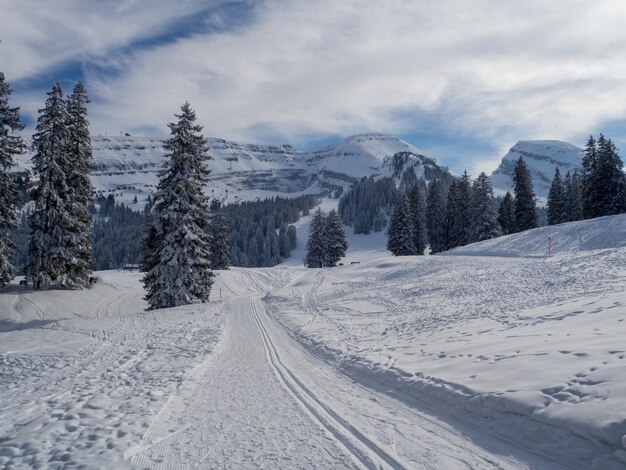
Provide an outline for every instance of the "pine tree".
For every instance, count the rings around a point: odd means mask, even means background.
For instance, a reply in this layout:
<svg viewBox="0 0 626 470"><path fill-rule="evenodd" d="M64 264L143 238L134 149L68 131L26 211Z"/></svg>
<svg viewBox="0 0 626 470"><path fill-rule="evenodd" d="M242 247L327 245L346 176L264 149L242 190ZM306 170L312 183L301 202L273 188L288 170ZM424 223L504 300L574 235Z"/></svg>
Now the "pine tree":
<svg viewBox="0 0 626 470"><path fill-rule="evenodd" d="M437 179L431 181L428 192L427 201L427 228L431 255L447 249L446 230L446 201L442 183Z"/></svg>
<svg viewBox="0 0 626 470"><path fill-rule="evenodd" d="M165 143L168 160L160 178L150 216L150 223L143 242L144 266L148 268L143 280L147 292L146 299L151 309L172 307L181 305L208 301L213 279L210 262L210 237L205 231L208 224L208 203L202 189L210 172L204 164L209 159L206 141L201 133L202 126L195 124L196 116L188 102L181 107L181 114L177 114L178 122L169 124L172 136Z"/></svg>
<svg viewBox="0 0 626 470"><path fill-rule="evenodd" d="M407 196L403 194L397 200L392 213L389 225L388 232L387 249L395 256L405 256L416 255L417 251L414 243L415 235L414 237L413 223L409 204Z"/></svg>
<svg viewBox="0 0 626 470"><path fill-rule="evenodd" d="M304 266L311 268L321 268L324 264L324 216L319 207L312 218L309 228L309 236L307 242L307 249L304 261Z"/></svg>
<svg viewBox="0 0 626 470"><path fill-rule="evenodd" d="M10 260L14 249L13 234L17 227L17 192L9 170L14 164L14 157L20 154L25 150L25 146L20 136L15 134L24 128L20 120L19 107L10 107L8 99L12 92L5 80L4 73L0 72L0 288L5 286L14 277L15 269Z"/></svg>
<svg viewBox="0 0 626 470"><path fill-rule="evenodd" d="M426 220L426 206L425 197L420 186L416 183L411 189L408 195L408 200L413 227L414 239L414 244L417 255L423 255L427 244L428 244Z"/></svg>
<svg viewBox="0 0 626 470"><path fill-rule="evenodd" d="M584 149L582 164L582 172L581 179L582 199L583 215L585 219L593 218L598 216L599 212L598 190L601 186L601 182L598 181L597 161L598 153L597 143L591 134Z"/></svg>
<svg viewBox="0 0 626 470"><path fill-rule="evenodd" d="M597 216L602 216L620 214L626 212L626 177L623 172L623 163L619 155L616 147L612 140L606 138L601 134L598 140L598 148L596 164L597 178L594 179L598 185L596 192L598 195L598 211Z"/></svg>
<svg viewBox="0 0 626 470"><path fill-rule="evenodd" d="M476 242L490 239L498 237L502 235L502 230L498 220L498 210L496 201L493 192L493 188L490 178L482 171L473 184L470 205L470 211L471 221L469 242Z"/></svg>
<svg viewBox="0 0 626 470"><path fill-rule="evenodd" d="M296 227L293 225L289 225L287 229L287 234L288 236L290 249L293 250L296 248L297 244L297 236Z"/></svg>
<svg viewBox="0 0 626 470"><path fill-rule="evenodd" d="M559 224L566 221L565 210L565 194L559 168L557 167L555 171L555 175L549 191L547 203L547 220L549 225Z"/></svg>
<svg viewBox="0 0 626 470"><path fill-rule="evenodd" d="M291 248L289 238L287 233L288 227L287 229L287 224L283 222L280 226L279 231L278 238L279 250L281 258L288 258L291 253Z"/></svg>
<svg viewBox="0 0 626 470"><path fill-rule="evenodd" d="M470 239L470 231L471 223L470 216L471 182L466 170L463 175L457 183L454 191L450 192L447 207L450 223L448 236L449 240L449 248L466 245Z"/></svg>
<svg viewBox="0 0 626 470"><path fill-rule="evenodd" d="M573 173L567 172L564 182L564 212L566 217L566 221L575 221L583 219L582 204L582 191L579 173L576 169Z"/></svg>
<svg viewBox="0 0 626 470"><path fill-rule="evenodd" d="M31 235L29 250L29 263L26 268L26 279L35 289L45 289L55 287L74 287L74 283L67 275L67 267L71 262L75 252L71 248L76 240L75 227L72 215L68 210L73 199L72 189L68 186L67 173L70 166L67 158L69 137L68 118L66 104L61 86L58 81L50 92L44 108L40 110L35 133L33 137L33 169L40 179L34 193L34 210L30 217Z"/></svg>
<svg viewBox="0 0 626 470"><path fill-rule="evenodd" d="M514 168L513 176L515 200L515 227L517 232L523 231L537 227L538 223L538 218L536 208L536 202L531 175L525 162L521 156Z"/></svg>
<svg viewBox="0 0 626 470"><path fill-rule="evenodd" d="M501 227L502 231L504 235L510 234L515 232L515 203L513 197L510 192L507 191L506 195L505 195L500 204L498 211L498 221Z"/></svg>
<svg viewBox="0 0 626 470"><path fill-rule="evenodd" d="M324 264L325 267L335 267L341 258L345 256L348 246L342 222L337 212L333 209L329 213L324 222L324 251L325 249Z"/></svg>
<svg viewBox="0 0 626 470"><path fill-rule="evenodd" d="M442 246L442 251L451 249L457 246L453 241L453 235L457 218L457 206L458 180L454 179L450 185L447 192L447 198L445 206L446 209L445 214L445 221L444 236L445 242Z"/></svg>
<svg viewBox="0 0 626 470"><path fill-rule="evenodd" d="M67 100L68 124L68 134L67 163L66 174L68 186L71 191L68 212L72 220L74 237L69 241L66 271L68 286L77 287L87 287L93 266L92 252L93 244L92 216L88 206L93 192L93 187L89 177L89 163L92 157L92 150L86 106L89 102L84 85L80 81Z"/></svg>
<svg viewBox="0 0 626 470"><path fill-rule="evenodd" d="M230 260L230 238L229 229L224 216L221 210L219 210L213 215L210 227L211 240L210 245L210 258L211 268L214 270L226 270L229 268Z"/></svg>

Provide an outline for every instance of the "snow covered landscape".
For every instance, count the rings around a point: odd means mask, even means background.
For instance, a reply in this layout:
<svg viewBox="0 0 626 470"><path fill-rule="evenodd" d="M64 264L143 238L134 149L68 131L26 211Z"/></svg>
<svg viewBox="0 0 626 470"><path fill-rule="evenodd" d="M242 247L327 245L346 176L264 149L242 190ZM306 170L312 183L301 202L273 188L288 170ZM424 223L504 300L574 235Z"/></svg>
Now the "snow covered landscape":
<svg viewBox="0 0 626 470"><path fill-rule="evenodd" d="M35 292L16 285L1 294L1 357L0 463L6 467L65 465L152 468L228 466L450 468L622 468L626 463L626 376L625 347L626 215L534 230L460 248L446 256L391 257L355 237L347 258L361 263L334 269L304 269L293 263L269 269L234 269L219 273L208 304L145 312L139 273L101 272L101 282L88 291ZM546 230L555 241L554 255L547 259Z"/></svg>
<svg viewBox="0 0 626 470"><path fill-rule="evenodd" d="M626 174L622 155L626 146L626 2L571 0L540 1L308 0L100 0L2 0L0 16L0 469L116 469L626 470Z"/></svg>

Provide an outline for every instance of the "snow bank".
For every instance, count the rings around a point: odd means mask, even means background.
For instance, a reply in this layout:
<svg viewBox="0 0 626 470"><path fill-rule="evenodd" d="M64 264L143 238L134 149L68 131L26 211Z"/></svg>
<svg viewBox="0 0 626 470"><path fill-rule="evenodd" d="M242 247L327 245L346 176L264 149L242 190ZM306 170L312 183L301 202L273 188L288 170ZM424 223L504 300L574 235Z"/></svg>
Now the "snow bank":
<svg viewBox="0 0 626 470"><path fill-rule="evenodd" d="M463 248L473 256L385 257L358 265L334 269L308 270L304 276L283 289L271 292L266 299L269 309L305 346L359 381L366 381L421 408L425 404L436 409L436 414L449 414L551 457L572 468L622 468L626 464L624 440L626 433L626 291L625 215L535 230ZM547 232L562 240L553 258L540 258L539 247Z"/></svg>
<svg viewBox="0 0 626 470"><path fill-rule="evenodd" d="M543 227L494 239L459 247L442 254L445 255L498 256L506 257L548 257L548 238L550 238L552 255L575 252L613 248L626 247L626 214L621 214L582 221L572 222Z"/></svg>

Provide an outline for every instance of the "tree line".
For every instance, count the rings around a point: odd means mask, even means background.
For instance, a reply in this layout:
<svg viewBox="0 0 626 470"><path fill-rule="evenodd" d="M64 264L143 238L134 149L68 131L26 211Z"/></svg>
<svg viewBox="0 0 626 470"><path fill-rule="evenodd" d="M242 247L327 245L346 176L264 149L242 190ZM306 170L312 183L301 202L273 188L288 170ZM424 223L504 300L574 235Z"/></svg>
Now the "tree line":
<svg viewBox="0 0 626 470"><path fill-rule="evenodd" d="M566 222L618 214L626 213L626 177L622 169L623 163L613 141L601 134L597 140L591 135L585 146L582 163L582 172L568 172L562 180L560 170L557 166L549 192L547 206L548 224L552 225Z"/></svg>
<svg viewBox="0 0 626 470"><path fill-rule="evenodd" d="M229 249L231 265L245 267L271 267L290 256L297 243L296 230L292 224L299 220L302 215L308 215L310 209L319 203L320 195L306 195L294 198L275 197L257 201L248 201L220 206L217 200L213 205L213 209L216 213L223 212L225 223L229 228Z"/></svg>
<svg viewBox="0 0 626 470"><path fill-rule="evenodd" d="M538 216L531 175L524 160L520 157L515 166L513 175L514 195L507 193L499 204L494 195L491 179L483 172L473 182L466 172L447 187L440 179L433 179L427 186L416 184L401 191L394 205L388 229L387 249L396 256L419 255L425 254L426 248L430 246L430 253L434 254L471 243L498 237L502 235L530 229L538 226Z"/></svg>
<svg viewBox="0 0 626 470"><path fill-rule="evenodd" d="M58 81L53 87L38 117L32 145L32 170L36 178L35 187L29 194L9 171L15 164L15 157L25 152L27 147L19 134L24 128L20 120L19 107L10 107L9 100L12 91L0 72L0 287L6 285L16 274L16 266L23 270L27 284L37 289L88 287L93 269L110 269L125 263L140 263L146 271L145 282L151 307L207 300L211 284L211 267L224 270L231 264L272 266L289 256L297 244L294 223L318 202L318 196L305 196L291 200L281 198L221 207L211 215L203 188L209 174L205 164L208 158L206 143L195 120L195 114L187 103L182 108L177 122L169 124L172 137L165 142L167 163L161 174L156 194L150 198L143 214L117 203L113 196L92 198L94 192L88 174L92 153L86 107L89 100L83 83L76 84L71 95L65 96ZM174 278L186 285L180 292L173 292ZM187 275L190 269L206 277L201 280L195 275Z"/></svg>

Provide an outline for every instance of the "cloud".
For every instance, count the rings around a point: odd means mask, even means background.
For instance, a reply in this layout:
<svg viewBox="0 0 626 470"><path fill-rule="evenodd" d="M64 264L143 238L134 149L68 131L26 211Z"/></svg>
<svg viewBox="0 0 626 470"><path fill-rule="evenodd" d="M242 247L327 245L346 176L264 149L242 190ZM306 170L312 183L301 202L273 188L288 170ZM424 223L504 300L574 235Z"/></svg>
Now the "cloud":
<svg viewBox="0 0 626 470"><path fill-rule="evenodd" d="M92 96L91 119L95 131L128 131L154 129L163 133L182 103L189 99L208 135L248 141L287 141L296 144L328 136L373 131L408 134L438 129L442 140L482 139L502 154L519 138L552 138L575 141L607 122L626 120L626 28L626 4L609 0L516 1L510 0L441 1L361 0L269 0L257 5L253 20L242 28L198 33L150 48L101 54L85 70ZM146 28L157 27L170 2L157 3L153 17L143 17L139 2L127 2L128 13L111 15L95 22L99 25L127 15L122 26L111 31L120 43L126 40L125 34L145 34ZM80 33L91 41L88 51L111 49L103 39ZM64 57L82 53L81 48L67 47L57 53ZM476 155L472 167L483 170L487 156ZM124 33L124 28L137 23L136 33ZM215 12L212 21L219 23L224 20ZM104 70L116 70L114 75L100 73Z"/></svg>
<svg viewBox="0 0 626 470"><path fill-rule="evenodd" d="M174 8L169 0L151 0L147 2L132 0L103 0L95 2L87 2L79 0L4 0L0 17L0 63L8 79L15 81L31 77L67 61L86 60L108 53L112 48L125 46L133 41L155 35L177 20L206 8L206 2L199 0L177 0Z"/></svg>

